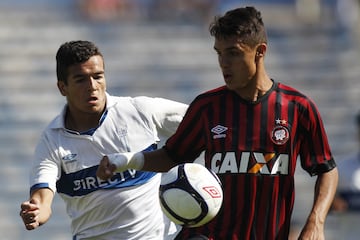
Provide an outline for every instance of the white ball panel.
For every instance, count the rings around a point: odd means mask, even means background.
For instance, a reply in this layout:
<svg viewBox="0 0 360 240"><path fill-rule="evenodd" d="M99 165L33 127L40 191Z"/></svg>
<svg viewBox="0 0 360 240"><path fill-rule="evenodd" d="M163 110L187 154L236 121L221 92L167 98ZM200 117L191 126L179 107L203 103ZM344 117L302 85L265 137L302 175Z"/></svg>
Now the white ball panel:
<svg viewBox="0 0 360 240"><path fill-rule="evenodd" d="M168 190L164 192L163 197L168 207L176 214L184 218L189 219L193 219L197 217L201 214L201 208L195 199L187 192L183 190L174 188L176 189L168 189Z"/></svg>

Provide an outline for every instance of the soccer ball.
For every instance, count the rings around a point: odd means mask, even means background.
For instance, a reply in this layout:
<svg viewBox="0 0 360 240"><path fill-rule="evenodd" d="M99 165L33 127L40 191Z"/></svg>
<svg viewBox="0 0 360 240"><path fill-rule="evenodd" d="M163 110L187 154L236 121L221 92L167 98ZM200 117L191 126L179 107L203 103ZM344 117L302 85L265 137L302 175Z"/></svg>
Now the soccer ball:
<svg viewBox="0 0 360 240"><path fill-rule="evenodd" d="M213 219L219 211L223 201L223 193L221 184L215 173L198 163L186 163L175 166L167 172L162 174L161 183L159 191L160 204L165 215L176 224L188 227L198 227L203 225Z"/></svg>

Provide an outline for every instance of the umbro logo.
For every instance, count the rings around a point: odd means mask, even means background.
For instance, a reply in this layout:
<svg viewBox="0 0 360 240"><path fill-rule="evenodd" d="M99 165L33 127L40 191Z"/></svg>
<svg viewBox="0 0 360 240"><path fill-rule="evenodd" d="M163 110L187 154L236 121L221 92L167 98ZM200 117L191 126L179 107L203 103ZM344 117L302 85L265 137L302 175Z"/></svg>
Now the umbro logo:
<svg viewBox="0 0 360 240"><path fill-rule="evenodd" d="M214 133L213 138L213 139L224 138L226 137L226 133L225 133L228 129L229 128L219 125L218 125L211 129L211 132Z"/></svg>
<svg viewBox="0 0 360 240"><path fill-rule="evenodd" d="M76 159L77 154L69 154L61 158L65 161L68 162L70 162L77 160Z"/></svg>

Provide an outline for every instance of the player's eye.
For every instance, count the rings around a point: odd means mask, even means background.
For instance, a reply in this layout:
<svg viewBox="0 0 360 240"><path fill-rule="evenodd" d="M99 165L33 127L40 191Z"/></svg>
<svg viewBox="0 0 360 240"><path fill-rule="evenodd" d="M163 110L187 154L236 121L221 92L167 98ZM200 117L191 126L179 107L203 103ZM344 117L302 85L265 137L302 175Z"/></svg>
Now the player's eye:
<svg viewBox="0 0 360 240"><path fill-rule="evenodd" d="M93 78L96 80L100 80L104 78L104 74L97 74L99 75L95 75Z"/></svg>

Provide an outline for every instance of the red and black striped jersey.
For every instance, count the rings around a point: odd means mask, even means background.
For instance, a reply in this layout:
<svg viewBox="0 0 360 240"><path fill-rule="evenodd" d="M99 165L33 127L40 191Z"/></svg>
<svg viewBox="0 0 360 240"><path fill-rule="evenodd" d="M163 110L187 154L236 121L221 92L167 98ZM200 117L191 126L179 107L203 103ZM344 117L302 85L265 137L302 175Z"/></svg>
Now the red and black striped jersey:
<svg viewBox="0 0 360 240"><path fill-rule="evenodd" d="M333 169L336 165L333 159L321 117L313 101L295 89L280 83L274 82L272 88L256 102L250 102L243 99L238 95L224 86L199 95L190 105L177 131L167 142L164 148L176 162L191 162L205 150L205 165L217 174L222 183L224 192L224 200L222 208L214 220L199 228L183 228L180 239L184 239L193 234L202 234L217 240L234 240L255 239L259 240L280 239L288 239L290 220L294 202L294 176L297 158L300 157L302 167L312 176Z"/></svg>

